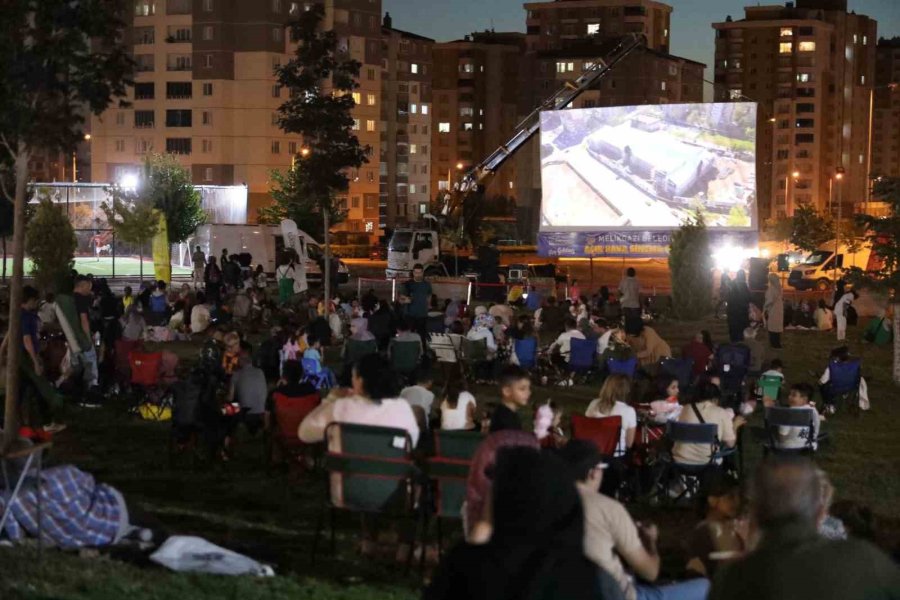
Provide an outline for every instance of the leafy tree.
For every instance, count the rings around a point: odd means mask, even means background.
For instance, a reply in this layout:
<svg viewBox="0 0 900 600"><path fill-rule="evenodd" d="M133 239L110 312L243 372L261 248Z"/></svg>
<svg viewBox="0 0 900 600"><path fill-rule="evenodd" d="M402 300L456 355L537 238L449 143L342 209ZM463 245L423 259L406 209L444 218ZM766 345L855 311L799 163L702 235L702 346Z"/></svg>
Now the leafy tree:
<svg viewBox="0 0 900 600"><path fill-rule="evenodd" d="M26 250L33 263L32 274L39 289L56 292L60 283L69 275L74 263L74 255L77 245L77 239L73 228L65 212L45 194L40 200L34 215L28 222L26 242Z"/></svg>
<svg viewBox="0 0 900 600"><path fill-rule="evenodd" d="M11 286L8 336L14 341L21 337L20 308L24 273L25 215L29 160L36 149L71 152L84 135L83 126L86 113L101 114L115 99L124 98L133 63L123 43L125 24L121 17L127 15L130 4L124 0L17 0L3 2L0 15L0 151L13 166L15 177L13 223L13 276ZM19 370L22 344L12 342L8 347L5 422L3 446L7 447L14 439L16 430L16 402L19 395Z"/></svg>
<svg viewBox="0 0 900 600"><path fill-rule="evenodd" d="M258 219L260 223L279 224L285 219L291 219L295 221L299 229L309 232L317 232L322 226L322 208L328 211L329 223L333 226L346 220L347 212L335 198L329 198L323 203L316 202L311 196L298 196L297 191L302 183L297 180L300 175L300 169L292 169L286 173L277 170L270 173L272 184L270 194L274 201L273 205L258 209Z"/></svg>
<svg viewBox="0 0 900 600"><path fill-rule="evenodd" d="M874 183L873 197L880 199L890 207L890 216L878 217L862 214L856 217L857 225L866 231L865 239L881 263L875 269L867 271L853 267L848 274L848 278L859 287L868 288L875 292L887 293L893 304L893 381L900 384L900 178L881 178Z"/></svg>
<svg viewBox="0 0 900 600"><path fill-rule="evenodd" d="M109 224L119 238L128 243L136 245L140 248L140 278L143 279L143 249L145 244L151 241L158 232L160 219L156 209L149 195L141 195L135 191L125 190L117 185L108 190L111 196L111 203L102 203L101 208L105 213Z"/></svg>
<svg viewBox="0 0 900 600"><path fill-rule="evenodd" d="M835 240L835 231L834 224L828 216L820 215L812 205L802 204L796 208L791 220L792 224L790 238L790 242L802 250L809 252L813 252L827 242Z"/></svg>
<svg viewBox="0 0 900 600"><path fill-rule="evenodd" d="M684 222L678 230L673 233L668 262L670 270L674 313L680 318L687 320L697 320L709 314L713 310L712 299L713 286L712 277L712 264L708 231L702 215L698 214Z"/></svg>
<svg viewBox="0 0 900 600"><path fill-rule="evenodd" d="M348 170L358 168L367 161L368 148L363 148L352 131L354 122L350 112L355 105L351 91L358 88L359 62L338 51L338 40L335 32L322 30L320 26L325 14L323 5L315 3L290 24L292 39L299 43L293 59L276 70L279 85L290 91L290 97L279 109L278 126L288 134L300 135L304 145L289 174L278 183L276 202L289 216L294 205L309 205L311 209L302 209L300 213L317 212L322 216L326 266L331 260L329 231L332 215L335 211L335 195L349 188ZM330 295L330 268L324 268L326 306Z"/></svg>
<svg viewBox="0 0 900 600"><path fill-rule="evenodd" d="M143 167L143 184L148 201L155 208L159 209L166 217L167 234L170 244L174 244L184 242L193 235L197 228L206 222L206 214L202 207L200 192L191 184L191 173L171 154L152 154L146 158Z"/></svg>

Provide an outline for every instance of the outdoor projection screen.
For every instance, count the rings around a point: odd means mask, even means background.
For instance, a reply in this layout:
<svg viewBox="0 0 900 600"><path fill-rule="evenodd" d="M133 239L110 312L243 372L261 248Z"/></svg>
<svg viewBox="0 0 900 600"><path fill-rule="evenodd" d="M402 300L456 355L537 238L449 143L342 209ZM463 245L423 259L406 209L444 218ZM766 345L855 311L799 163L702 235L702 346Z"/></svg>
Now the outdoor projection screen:
<svg viewBox="0 0 900 600"><path fill-rule="evenodd" d="M727 233L739 236L756 230L756 103L706 103L702 104L647 105L549 111L541 114L541 159L542 201L538 250L544 256L665 256L673 231L690 216L701 213L712 234Z"/></svg>

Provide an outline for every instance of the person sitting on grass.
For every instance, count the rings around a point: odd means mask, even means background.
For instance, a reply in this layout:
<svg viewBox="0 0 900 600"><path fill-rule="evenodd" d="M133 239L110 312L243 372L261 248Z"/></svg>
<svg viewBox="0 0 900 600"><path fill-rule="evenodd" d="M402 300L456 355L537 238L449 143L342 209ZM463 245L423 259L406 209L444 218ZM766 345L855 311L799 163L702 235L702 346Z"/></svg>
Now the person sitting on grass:
<svg viewBox="0 0 900 600"><path fill-rule="evenodd" d="M688 558L686 570L704 577L712 578L723 561L741 556L745 552L747 545L746 521L741 518L741 503L740 486L735 480L723 474L718 474L707 483L705 497L701 502L704 519L694 528L687 542Z"/></svg>
<svg viewBox="0 0 900 600"><path fill-rule="evenodd" d="M817 450L820 424L820 417L812 401L814 390L813 386L805 383L799 383L791 386L788 398L788 407L793 410L804 411L809 414L811 427L778 426L774 442L776 448L780 450L799 450L809 447L813 450Z"/></svg>
<svg viewBox="0 0 900 600"><path fill-rule="evenodd" d="M817 307L813 315L816 327L820 331L831 331L834 326L834 316L831 310L828 308L824 299L819 299Z"/></svg>
<svg viewBox="0 0 900 600"><path fill-rule="evenodd" d="M606 466L595 444L586 440L572 440L559 452L575 478L584 513L584 553L596 566L612 576L618 585L626 600L654 600L660 598L674 598L688 600L705 600L709 587L709 581L703 578L664 586L651 585L659 577L661 558L657 548L658 530L655 525L645 525L635 522L622 503L600 492ZM638 577L638 581L626 570L626 566Z"/></svg>
<svg viewBox="0 0 900 600"><path fill-rule="evenodd" d="M444 392L444 397L440 405L441 430L459 430L474 431L476 427L476 413L477 405L475 397L467 389L465 380L461 378L452 378L448 383Z"/></svg>
<svg viewBox="0 0 900 600"><path fill-rule="evenodd" d="M501 396L501 403L494 411L491 417L489 429L491 433L504 430L523 430L521 418L518 413L520 409L528 405L531 395L531 381L530 374L519 366L511 365L504 368L499 375L499 384Z"/></svg>

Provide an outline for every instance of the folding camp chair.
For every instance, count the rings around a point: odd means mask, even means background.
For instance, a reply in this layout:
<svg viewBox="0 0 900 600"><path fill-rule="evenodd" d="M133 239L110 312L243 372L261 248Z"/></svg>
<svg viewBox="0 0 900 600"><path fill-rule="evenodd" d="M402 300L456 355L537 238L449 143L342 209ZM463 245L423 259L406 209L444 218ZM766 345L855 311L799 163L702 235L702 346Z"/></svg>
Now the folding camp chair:
<svg viewBox="0 0 900 600"><path fill-rule="evenodd" d="M344 357L344 363L345 367L351 366L358 362L361 358L378 352L378 348L377 341L373 339L364 341L360 340L356 340L349 338L346 342L346 347Z"/></svg>
<svg viewBox="0 0 900 600"><path fill-rule="evenodd" d="M392 340L389 347L392 368L395 372L403 377L409 377L418 367L421 361L422 349L420 342L414 341L400 341Z"/></svg>
<svg viewBox="0 0 900 600"><path fill-rule="evenodd" d="M764 400L768 399L772 402L777 404L780 400L781 392L785 378L773 375L764 375L757 381L757 393L758 397Z"/></svg>
<svg viewBox="0 0 900 600"><path fill-rule="evenodd" d="M516 357L520 366L525 369L530 370L535 368L537 361L537 337L526 337L526 338L514 340L514 349Z"/></svg>
<svg viewBox="0 0 900 600"><path fill-rule="evenodd" d="M475 368L488 362L487 355L487 342L485 339L475 340L471 340L467 338L462 338L462 356L463 360L460 363L465 378L468 379L472 378L472 370Z"/></svg>
<svg viewBox="0 0 900 600"><path fill-rule="evenodd" d="M666 498L673 480L681 481L685 489L673 500L677 501L688 495L696 497L700 490L703 478L710 472L717 468L722 459L735 453L734 449L721 449L718 437L718 426L713 423L685 423L670 421L667 425L667 437L674 443L705 445L710 447L710 457L708 463L698 464L679 463L673 460L668 469L665 488L662 492Z"/></svg>
<svg viewBox="0 0 900 600"><path fill-rule="evenodd" d="M744 386L750 363L751 353L749 347L739 344L725 344L718 348L715 356L716 362L721 372L721 380L722 406L737 410L743 398Z"/></svg>
<svg viewBox="0 0 900 600"><path fill-rule="evenodd" d="M590 372L594 370L596 366L597 354L597 339L580 339L574 338L570 340L570 351L567 365L569 370L572 374L580 377L586 379Z"/></svg>
<svg viewBox="0 0 900 600"><path fill-rule="evenodd" d="M129 410L147 420L160 421L171 419L173 404L171 397L166 395L160 378L163 360L163 352L150 352L132 351L129 355L129 362L131 374L130 381L132 392Z"/></svg>
<svg viewBox="0 0 900 600"><path fill-rule="evenodd" d="M143 340L126 340L121 338L115 341L114 351L115 355L115 378L117 383L122 387L126 387L130 381L131 375L130 356L131 352L141 352L143 349Z"/></svg>
<svg viewBox="0 0 900 600"><path fill-rule="evenodd" d="M480 433L467 431L452 431L436 430L434 456L428 460L426 471L434 486L434 515L436 522L437 540L439 553L443 552L443 542L442 519L462 520L462 507L466 497L467 479L474 454L484 438Z"/></svg>
<svg viewBox="0 0 900 600"><path fill-rule="evenodd" d="M274 453L276 446L284 455L294 458L299 458L311 447L298 439L297 433L302 420L320 404L320 395L314 394L293 398L277 392L272 395L274 407L270 429L268 436L268 458L274 462Z"/></svg>
<svg viewBox="0 0 900 600"><path fill-rule="evenodd" d="M667 375L678 380L680 390L683 393L688 390L692 382L692 377L694 362L693 358L663 358L659 364L659 372Z"/></svg>
<svg viewBox="0 0 900 600"><path fill-rule="evenodd" d="M614 457L621 437L622 420L620 416L615 416L596 418L579 415L572 415L571 420L573 439L587 440L595 444L602 455L609 457Z"/></svg>
<svg viewBox="0 0 900 600"><path fill-rule="evenodd" d="M334 376L330 369L325 368L316 358L302 358L301 363L304 373L304 380L312 385L319 391L332 388L335 385Z"/></svg>
<svg viewBox="0 0 900 600"><path fill-rule="evenodd" d="M765 411L765 430L768 440L763 444L764 454L810 454L815 453L818 441L824 438L821 434L815 437L811 436L814 426L814 416L815 408L767 407ZM801 448L792 449L779 447L779 430L784 427L791 427L807 429L806 444Z"/></svg>
<svg viewBox="0 0 900 600"><path fill-rule="evenodd" d="M825 403L837 410L846 405L849 410L858 412L859 406L859 390L861 378L861 363L859 358L846 361L833 361L828 365L829 380L823 389L823 396Z"/></svg>
<svg viewBox="0 0 900 600"><path fill-rule="evenodd" d="M427 318L426 327L428 333L432 335L437 334L441 334L445 332L446 328L444 321L444 315L442 314L435 316L430 316Z"/></svg>
<svg viewBox="0 0 900 600"><path fill-rule="evenodd" d="M312 560L314 565L326 511L330 513L331 543L332 555L335 551L335 520L338 510L366 514L379 514L417 520L418 516L414 509L414 484L419 477L419 472L413 461L411 439L407 431L400 429L344 423L332 423L326 428L325 437L327 446L324 467L328 474L323 504L318 519L312 547Z"/></svg>
<svg viewBox="0 0 900 600"><path fill-rule="evenodd" d="M635 356L627 359L621 359L609 358L607 361L607 370L609 374L621 374L633 379L637 370L638 360Z"/></svg>
<svg viewBox="0 0 900 600"><path fill-rule="evenodd" d="M32 446L0 454L0 467L2 467L3 487L0 491L3 510L0 516L0 536L2 536L7 522L12 514L23 485L30 476L33 467L36 475L37 495L36 508L38 560L40 562L42 558L43 538L42 495L40 488L42 480L42 466L44 453L52 447L52 442L44 442ZM12 480L10 464L14 461L19 462L25 460L14 483Z"/></svg>

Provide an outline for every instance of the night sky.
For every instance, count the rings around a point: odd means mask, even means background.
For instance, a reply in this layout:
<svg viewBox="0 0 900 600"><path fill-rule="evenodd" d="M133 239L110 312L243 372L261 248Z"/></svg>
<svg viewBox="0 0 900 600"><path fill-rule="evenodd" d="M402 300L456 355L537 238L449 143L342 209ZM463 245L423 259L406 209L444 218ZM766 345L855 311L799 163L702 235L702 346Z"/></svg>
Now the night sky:
<svg viewBox="0 0 900 600"><path fill-rule="evenodd" d="M524 0L382 0L383 10L391 13L394 27L429 37L441 42L460 38L465 34L494 27L497 31L525 31ZM715 21L724 21L729 14L736 20L743 17L743 6L759 4L772 5L780 3L772 0L756 3L746 0L670 0L666 2L674 7L672 15L672 53L711 65L714 53L714 32L709 24ZM878 37L891 37L900 35L900 0L850 0L849 9L878 20ZM707 71L708 80L711 72Z"/></svg>

